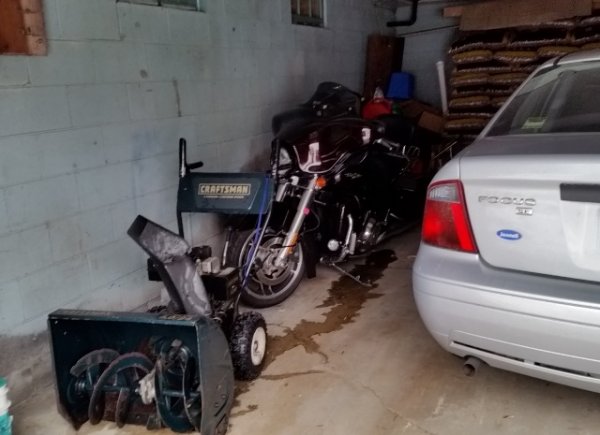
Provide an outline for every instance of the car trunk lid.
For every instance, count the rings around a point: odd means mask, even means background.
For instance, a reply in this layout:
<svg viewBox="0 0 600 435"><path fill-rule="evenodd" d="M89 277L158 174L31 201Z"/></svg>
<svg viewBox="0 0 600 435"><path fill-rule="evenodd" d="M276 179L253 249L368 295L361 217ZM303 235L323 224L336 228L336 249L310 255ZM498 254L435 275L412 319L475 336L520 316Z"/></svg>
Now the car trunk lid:
<svg viewBox="0 0 600 435"><path fill-rule="evenodd" d="M460 162L460 176L464 186L466 203L475 239L482 259L492 266L548 275L599 282L600 275L600 134L556 134L550 135L500 136L481 139L462 154Z"/></svg>

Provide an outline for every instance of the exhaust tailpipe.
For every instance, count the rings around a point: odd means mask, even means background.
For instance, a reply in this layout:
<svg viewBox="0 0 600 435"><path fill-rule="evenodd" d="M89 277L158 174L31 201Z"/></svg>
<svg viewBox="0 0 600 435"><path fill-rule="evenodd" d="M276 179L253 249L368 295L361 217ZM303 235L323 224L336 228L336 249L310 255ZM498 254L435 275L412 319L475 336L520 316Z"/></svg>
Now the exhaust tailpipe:
<svg viewBox="0 0 600 435"><path fill-rule="evenodd" d="M475 375L482 364L483 362L478 358L472 356L468 356L470 357L467 357L463 364L463 372L465 375L470 377Z"/></svg>

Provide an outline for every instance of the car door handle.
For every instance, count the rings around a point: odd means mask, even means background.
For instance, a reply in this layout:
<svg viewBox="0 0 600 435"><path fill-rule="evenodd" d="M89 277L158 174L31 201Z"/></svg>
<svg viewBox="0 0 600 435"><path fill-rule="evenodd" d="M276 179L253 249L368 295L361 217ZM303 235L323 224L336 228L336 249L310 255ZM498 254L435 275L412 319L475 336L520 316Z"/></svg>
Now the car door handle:
<svg viewBox="0 0 600 435"><path fill-rule="evenodd" d="M600 203L600 184L574 184L560 183L560 198L564 201L580 202L593 203Z"/></svg>

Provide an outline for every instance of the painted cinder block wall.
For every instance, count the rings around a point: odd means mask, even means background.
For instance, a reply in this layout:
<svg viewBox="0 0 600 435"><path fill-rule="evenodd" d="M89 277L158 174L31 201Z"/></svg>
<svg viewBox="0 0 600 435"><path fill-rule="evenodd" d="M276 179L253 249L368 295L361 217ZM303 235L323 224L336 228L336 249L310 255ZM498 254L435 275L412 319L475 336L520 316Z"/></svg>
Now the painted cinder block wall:
<svg viewBox="0 0 600 435"><path fill-rule="evenodd" d="M264 167L270 140L270 116L308 97L318 82L331 79L361 90L367 34L385 31L385 22L393 17L367 0L327 0L327 26L323 29L291 25L289 0L207 0L204 13L100 0L43 0L50 53L45 57L0 56L0 375L8 376L16 401L32 392L32 385L47 384L51 367L45 320L48 313L59 307L122 310L137 309L159 294L159 286L146 281L143 253L124 233L137 213L174 228L177 175L177 138L188 138L190 160L203 159L206 170L225 171ZM192 238L209 240L216 226L209 224Z"/></svg>
<svg viewBox="0 0 600 435"><path fill-rule="evenodd" d="M440 60L446 62L446 69L450 70L452 66L448 60L448 49L458 33L459 18L444 18L443 9L448 6L455 6L462 3L454 1L439 1L441 2L419 3L417 20L412 26L396 27L396 34L405 38L403 65L403 70L412 73L415 77L415 97L437 107L441 107L440 91L436 67L436 62ZM410 15L410 6L402 6L397 9L396 18L400 20L407 19Z"/></svg>

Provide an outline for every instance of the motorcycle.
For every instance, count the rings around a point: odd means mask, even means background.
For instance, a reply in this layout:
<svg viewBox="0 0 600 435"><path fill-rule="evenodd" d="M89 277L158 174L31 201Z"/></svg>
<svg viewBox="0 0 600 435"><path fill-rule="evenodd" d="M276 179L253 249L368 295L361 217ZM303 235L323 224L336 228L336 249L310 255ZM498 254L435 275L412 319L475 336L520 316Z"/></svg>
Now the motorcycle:
<svg viewBox="0 0 600 435"><path fill-rule="evenodd" d="M253 226L231 233L227 240L224 255L227 263L240 267L243 285L242 298L246 304L255 307L266 307L278 304L290 296L305 276L316 276L316 265L320 262L349 275L340 265L344 260L365 254L390 237L406 230L419 221L424 201L424 193L430 177L426 168L429 155L419 144L410 143L413 125L398 117L390 116L371 121L359 118L360 96L335 83L323 83L308 102L291 111L275 116L273 120L274 138L271 151L271 180L274 186L272 197ZM361 282L357 276L352 279Z"/></svg>

